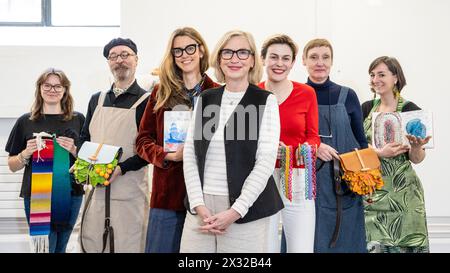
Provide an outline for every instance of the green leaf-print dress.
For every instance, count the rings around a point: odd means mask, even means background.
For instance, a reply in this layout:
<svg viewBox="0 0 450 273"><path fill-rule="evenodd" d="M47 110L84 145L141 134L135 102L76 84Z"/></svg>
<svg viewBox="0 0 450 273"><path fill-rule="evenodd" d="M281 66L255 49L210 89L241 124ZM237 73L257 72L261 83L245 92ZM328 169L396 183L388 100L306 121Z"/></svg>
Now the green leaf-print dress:
<svg viewBox="0 0 450 273"><path fill-rule="evenodd" d="M424 200L424 193L421 183L410 162L407 153L391 158L380 158L384 183L384 187L372 196L373 202L372 204L365 202L365 214L366 234L369 252L429 252L429 247ZM374 101L373 106L368 116L364 121L364 129L368 143L372 143L372 113L375 112L380 104L380 99ZM400 112L404 104L400 97L396 111Z"/></svg>

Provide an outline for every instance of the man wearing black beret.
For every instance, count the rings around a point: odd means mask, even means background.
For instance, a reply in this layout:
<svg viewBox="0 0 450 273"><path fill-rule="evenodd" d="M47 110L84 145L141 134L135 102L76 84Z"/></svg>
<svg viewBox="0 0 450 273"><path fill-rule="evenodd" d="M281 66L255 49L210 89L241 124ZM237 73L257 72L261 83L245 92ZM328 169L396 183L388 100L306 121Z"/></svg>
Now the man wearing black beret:
<svg viewBox="0 0 450 273"><path fill-rule="evenodd" d="M80 235L80 243L84 252L144 252L149 204L149 190L144 168L148 163L135 153L135 140L138 130L148 99L149 94L139 86L135 78L135 74L138 61L136 44L131 39L115 38L104 46L103 55L107 60L109 67L114 78L114 82L108 91L95 93L90 100L85 122L81 134L81 140L123 147L123 154L117 166L109 178L109 185L105 187L97 187L93 193L90 202L86 202L87 208L82 224L82 231ZM105 192L108 187L109 193Z"/></svg>

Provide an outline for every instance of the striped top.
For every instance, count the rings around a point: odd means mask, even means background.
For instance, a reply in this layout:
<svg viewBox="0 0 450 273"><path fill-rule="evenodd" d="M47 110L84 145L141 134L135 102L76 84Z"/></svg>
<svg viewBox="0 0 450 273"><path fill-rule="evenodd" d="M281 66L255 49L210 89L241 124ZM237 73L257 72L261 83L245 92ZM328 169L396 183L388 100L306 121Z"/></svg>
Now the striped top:
<svg viewBox="0 0 450 273"><path fill-rule="evenodd" d="M195 121L195 114L189 128L184 149L184 171L186 187L192 213L194 208L200 205L204 205L203 193L214 195L228 196L228 188L226 168L226 162L224 142L224 126L227 121L246 92L231 92L225 89L222 98L219 123L216 132L212 138L206 154L203 191L202 193L201 183L196 162L193 140L193 133ZM278 104L275 95L269 95L267 101L260 127L260 131L256 156L256 162L254 168L244 183L241 194L232 206L243 218L264 189L270 176L273 172L276 160L280 134L280 126Z"/></svg>

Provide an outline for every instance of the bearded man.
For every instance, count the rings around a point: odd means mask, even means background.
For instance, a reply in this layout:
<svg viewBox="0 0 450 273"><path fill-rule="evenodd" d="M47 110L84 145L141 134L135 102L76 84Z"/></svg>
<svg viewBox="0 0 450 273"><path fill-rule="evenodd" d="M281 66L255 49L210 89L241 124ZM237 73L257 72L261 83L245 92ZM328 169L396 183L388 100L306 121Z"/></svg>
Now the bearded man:
<svg viewBox="0 0 450 273"><path fill-rule="evenodd" d="M83 215L80 236L81 249L85 252L144 252L149 205L149 190L144 168L148 163L137 155L135 151L135 141L140 123L150 94L140 87L135 78L135 74L138 61L136 44L131 39L117 38L112 40L104 46L103 54L107 61L112 74L114 78L114 82L108 91L95 93L90 100L85 122L81 134L81 140L122 147L123 153L118 164L109 178L110 185L103 187L97 187L86 204Z"/></svg>

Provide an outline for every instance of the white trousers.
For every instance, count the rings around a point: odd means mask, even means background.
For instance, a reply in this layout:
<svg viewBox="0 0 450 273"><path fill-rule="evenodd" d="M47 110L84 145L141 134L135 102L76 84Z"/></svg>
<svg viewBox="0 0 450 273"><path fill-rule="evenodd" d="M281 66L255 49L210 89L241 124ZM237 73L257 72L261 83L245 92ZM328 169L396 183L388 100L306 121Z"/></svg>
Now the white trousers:
<svg viewBox="0 0 450 273"><path fill-rule="evenodd" d="M200 232L199 229L203 222L198 215L193 215L188 212L185 221L181 240L180 253L260 253L267 252L268 239L269 217L262 218L248 223L240 224L233 223L227 229L225 234L221 235ZM204 199L206 207L214 214L224 211L230 208L228 196L221 196L204 194Z"/></svg>
<svg viewBox="0 0 450 273"><path fill-rule="evenodd" d="M269 234L268 247L268 252L275 253L280 253L280 218L285 233L287 250L288 253L312 253L314 249L315 221L315 204L314 200L305 200L305 174L304 169L296 168L293 171L292 185L293 193L292 203L285 197L280 184L280 169L275 169L274 174L274 178L278 188L285 207L281 212L270 217L270 226L268 230Z"/></svg>

